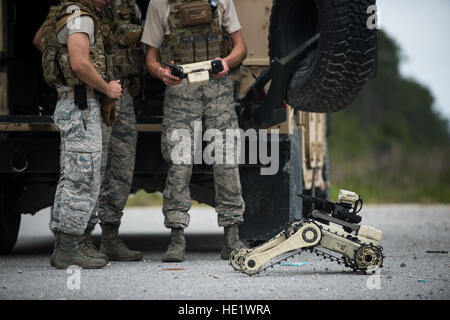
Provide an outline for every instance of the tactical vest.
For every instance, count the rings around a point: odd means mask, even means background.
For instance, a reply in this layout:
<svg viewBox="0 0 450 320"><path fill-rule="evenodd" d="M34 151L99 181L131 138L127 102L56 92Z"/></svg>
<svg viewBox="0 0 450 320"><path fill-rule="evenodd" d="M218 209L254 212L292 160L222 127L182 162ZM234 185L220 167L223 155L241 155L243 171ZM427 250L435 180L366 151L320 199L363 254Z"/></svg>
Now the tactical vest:
<svg viewBox="0 0 450 320"><path fill-rule="evenodd" d="M72 70L67 46L60 43L57 38L58 32L69 23L77 23L71 19L80 16L89 16L94 20L95 32L95 43L90 49L90 59L99 75L107 81L112 80L112 77L108 71L102 35L100 31L98 20L94 11L92 4L86 0L73 1L62 0L60 5L51 7L48 15L43 25L41 45L42 63L44 78L49 85L54 87L65 86L72 86L85 85Z"/></svg>
<svg viewBox="0 0 450 320"><path fill-rule="evenodd" d="M230 40L227 32L222 29L220 22L218 8L214 10L207 0L169 0L170 10L168 21L169 33L165 35L163 42L160 49L162 61L167 62L173 61L177 64L186 64L214 59L214 58L227 56L231 50Z"/></svg>
<svg viewBox="0 0 450 320"><path fill-rule="evenodd" d="M111 57L112 61L112 68L115 79L121 79L140 74L144 71L144 62L145 64L144 54L140 46L140 41L142 33L142 27L139 20L136 16L136 12L135 8L136 0L122 0L120 5L116 6L110 3L105 6L102 13L101 26L103 36L107 55Z"/></svg>

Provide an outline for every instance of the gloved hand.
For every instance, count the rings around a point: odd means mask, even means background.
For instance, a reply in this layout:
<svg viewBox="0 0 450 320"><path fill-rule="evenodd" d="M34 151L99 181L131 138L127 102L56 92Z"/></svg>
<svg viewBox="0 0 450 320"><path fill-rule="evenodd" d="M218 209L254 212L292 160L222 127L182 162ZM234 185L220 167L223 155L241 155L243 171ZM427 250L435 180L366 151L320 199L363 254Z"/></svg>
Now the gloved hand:
<svg viewBox="0 0 450 320"><path fill-rule="evenodd" d="M116 117L117 109L116 100L114 100L108 97L109 96L104 96L102 103L102 114L103 120L107 126L111 127L112 126L113 126L116 121Z"/></svg>
<svg viewBox="0 0 450 320"><path fill-rule="evenodd" d="M128 91L129 89L130 94L133 98L137 96L139 94L140 88L140 78L138 77L134 77L129 80Z"/></svg>

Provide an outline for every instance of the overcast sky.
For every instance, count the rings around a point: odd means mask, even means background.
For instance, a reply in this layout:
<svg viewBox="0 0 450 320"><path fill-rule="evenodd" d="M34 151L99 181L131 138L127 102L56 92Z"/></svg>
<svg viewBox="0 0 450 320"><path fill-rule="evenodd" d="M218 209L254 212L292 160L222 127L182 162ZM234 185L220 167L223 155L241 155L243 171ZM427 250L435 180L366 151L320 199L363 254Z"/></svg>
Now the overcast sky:
<svg viewBox="0 0 450 320"><path fill-rule="evenodd" d="M408 59L401 65L401 71L403 75L411 77L428 87L432 92L435 98L435 108L448 119L450 119L450 16L450 0L377 0L378 9L380 14L380 26L395 39L402 49L402 54Z"/></svg>

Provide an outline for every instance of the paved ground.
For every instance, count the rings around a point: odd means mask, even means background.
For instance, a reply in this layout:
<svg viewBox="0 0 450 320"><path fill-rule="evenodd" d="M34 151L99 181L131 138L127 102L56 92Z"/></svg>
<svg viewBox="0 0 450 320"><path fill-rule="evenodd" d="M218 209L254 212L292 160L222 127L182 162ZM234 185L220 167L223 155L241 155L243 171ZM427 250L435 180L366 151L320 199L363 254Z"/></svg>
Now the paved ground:
<svg viewBox="0 0 450 320"><path fill-rule="evenodd" d="M136 263L112 263L103 270L82 270L80 277L81 289L68 289L68 283L77 284L65 270L56 270L49 266L49 258L52 251L53 239L48 229L49 214L46 210L34 216L23 216L22 224L18 242L12 254L0 258L0 299L162 299L198 300L235 299L241 300L254 299L282 300L303 299L450 299L449 281L450 262L448 253L427 253L427 251L449 251L450 206L432 206L394 205L390 206L366 206L363 211L363 223L378 228L384 231L383 245L386 258L381 275L374 277L353 273L341 266L321 259L309 253L304 253L289 262L308 262L300 267L278 266L265 273L252 277L233 271L227 262L219 259L222 230L216 226L216 214L211 209L197 208L192 209L191 227L186 231L188 244L187 261L181 264L164 264L160 262L160 257L168 242L168 232L164 229L159 208L130 209L125 212L122 231L123 239L133 248L144 251L144 261ZM95 230L95 241L99 241L99 230Z"/></svg>

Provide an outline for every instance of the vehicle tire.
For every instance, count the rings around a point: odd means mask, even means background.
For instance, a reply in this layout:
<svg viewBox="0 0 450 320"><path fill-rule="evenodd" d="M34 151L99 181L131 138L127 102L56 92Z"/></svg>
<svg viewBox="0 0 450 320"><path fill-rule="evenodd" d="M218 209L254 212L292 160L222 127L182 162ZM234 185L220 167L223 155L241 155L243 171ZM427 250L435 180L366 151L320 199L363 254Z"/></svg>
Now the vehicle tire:
<svg viewBox="0 0 450 320"><path fill-rule="evenodd" d="M319 46L308 55L297 67L295 72L291 78L286 96L286 100L290 105L299 110L311 112L332 112L340 110L351 104L375 70L376 66L377 44L376 29L370 30L367 23L372 13L367 13L369 6L375 5L376 0L274 0L272 9L269 39L269 49L271 57L281 58L286 56L304 43L318 32L321 33Z"/></svg>
<svg viewBox="0 0 450 320"><path fill-rule="evenodd" d="M7 210L0 209L0 255L7 254L12 250L16 243L18 236L21 219L21 214L9 213L5 211Z"/></svg>

